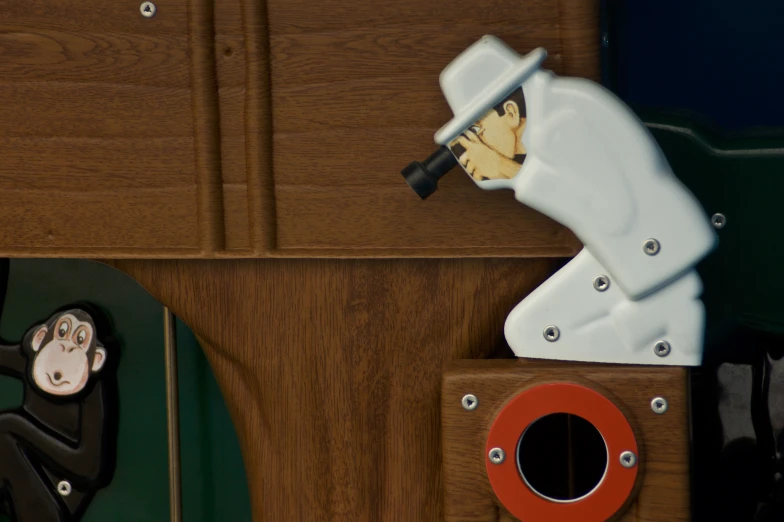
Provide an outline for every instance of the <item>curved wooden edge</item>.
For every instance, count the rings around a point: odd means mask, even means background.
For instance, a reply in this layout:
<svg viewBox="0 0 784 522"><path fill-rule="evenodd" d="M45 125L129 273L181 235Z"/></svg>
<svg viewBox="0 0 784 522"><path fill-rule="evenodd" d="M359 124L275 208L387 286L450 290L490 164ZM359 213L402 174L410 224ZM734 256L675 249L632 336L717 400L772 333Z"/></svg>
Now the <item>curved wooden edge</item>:
<svg viewBox="0 0 784 522"><path fill-rule="evenodd" d="M264 471L262 466L248 465L248 456L259 455L263 450L263 431L258 428L264 425L260 416L260 407L255 398L260 395L260 390L255 388L253 378L238 360L232 358L225 352L212 343L197 335L197 339L202 348L215 375L220 377L219 383L236 432L243 457L246 461L245 469L248 485L261 484L265 479ZM262 508L256 504L261 501L261 497L250 492L252 513L262 513ZM254 515L254 520L264 519L259 516Z"/></svg>
<svg viewBox="0 0 784 522"><path fill-rule="evenodd" d="M489 357L503 342L503 324L509 311L558 266L556 261L543 259L378 260L267 260L117 260L104 262L132 276L190 326L204 348L233 419L245 462L254 521L291 520L357 521L392 520L424 522L443 520L441 457L440 386L443 365L452 359Z"/></svg>

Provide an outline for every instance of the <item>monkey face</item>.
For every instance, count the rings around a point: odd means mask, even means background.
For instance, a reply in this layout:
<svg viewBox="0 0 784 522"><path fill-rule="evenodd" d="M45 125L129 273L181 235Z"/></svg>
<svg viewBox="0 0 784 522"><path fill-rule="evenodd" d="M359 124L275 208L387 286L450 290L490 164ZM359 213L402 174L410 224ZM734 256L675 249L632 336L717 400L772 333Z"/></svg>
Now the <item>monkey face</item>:
<svg viewBox="0 0 784 522"><path fill-rule="evenodd" d="M53 395L65 396L78 393L86 386L91 372L98 372L105 365L106 351L96 343L94 326L89 322L79 321L73 314L65 313L56 318L51 327L45 324L38 328L32 338L32 349L35 354L32 370L32 375L36 385L42 390Z"/></svg>

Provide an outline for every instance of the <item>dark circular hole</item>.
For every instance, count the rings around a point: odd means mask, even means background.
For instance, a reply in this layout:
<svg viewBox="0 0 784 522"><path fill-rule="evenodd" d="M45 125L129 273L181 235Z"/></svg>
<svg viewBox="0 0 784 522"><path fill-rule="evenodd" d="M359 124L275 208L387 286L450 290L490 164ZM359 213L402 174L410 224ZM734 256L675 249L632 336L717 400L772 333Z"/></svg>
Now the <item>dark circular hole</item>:
<svg viewBox="0 0 784 522"><path fill-rule="evenodd" d="M233 52L232 48L228 47L224 49L224 54L227 58L228 57L232 56Z"/></svg>
<svg viewBox="0 0 784 522"><path fill-rule="evenodd" d="M588 421L579 416L563 413L554 413L541 418L530 425L522 435L518 443L517 452L518 469L526 482L533 491L546 499L564 502L578 499L588 494L597 486L604 476L608 460L606 445L599 431Z"/></svg>

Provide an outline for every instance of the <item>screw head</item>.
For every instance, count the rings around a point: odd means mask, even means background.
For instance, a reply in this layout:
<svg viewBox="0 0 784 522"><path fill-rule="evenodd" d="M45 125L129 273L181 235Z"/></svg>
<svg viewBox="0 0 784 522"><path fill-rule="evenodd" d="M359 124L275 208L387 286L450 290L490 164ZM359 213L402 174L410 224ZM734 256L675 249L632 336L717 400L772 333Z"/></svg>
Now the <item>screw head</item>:
<svg viewBox="0 0 784 522"><path fill-rule="evenodd" d="M726 217L721 213L715 213L711 218L711 223L715 229L723 229L726 224Z"/></svg>
<svg viewBox="0 0 784 522"><path fill-rule="evenodd" d="M602 37L601 42L603 47L608 47L609 45L609 37L608 33L604 33Z"/></svg>
<svg viewBox="0 0 784 522"><path fill-rule="evenodd" d="M668 409L668 402L665 398L661 397L656 397L652 399L650 404L653 412L660 415L665 413Z"/></svg>
<svg viewBox="0 0 784 522"><path fill-rule="evenodd" d="M671 347L670 343L664 340L660 340L655 344L654 348L654 352L657 356L661 357L665 357L669 355L671 351Z"/></svg>
<svg viewBox="0 0 784 522"><path fill-rule="evenodd" d="M545 339L550 342L554 342L558 340L560 336L560 331L558 327L553 325L549 325L544 328L543 333Z"/></svg>
<svg viewBox="0 0 784 522"><path fill-rule="evenodd" d="M464 409L468 411L472 411L476 409L479 403L477 397L472 394L467 394L462 397L461 403Z"/></svg>
<svg viewBox="0 0 784 522"><path fill-rule="evenodd" d="M644 242L643 247L644 252L649 256L653 256L659 253L660 249L660 245L659 241L653 238L649 238Z"/></svg>
<svg viewBox="0 0 784 522"><path fill-rule="evenodd" d="M631 451L623 451L620 456L620 462L622 466L626 468L630 468L634 467L637 463L637 457L635 453Z"/></svg>
<svg viewBox="0 0 784 522"><path fill-rule="evenodd" d="M608 276L604 275L598 275L594 280L593 285L596 290L600 292L604 292L609 288L610 284L610 280Z"/></svg>
<svg viewBox="0 0 784 522"><path fill-rule="evenodd" d="M148 1L144 1L140 6L140 11L142 15L147 18L151 18L155 16L157 9L156 5L152 2Z"/></svg>
<svg viewBox="0 0 784 522"><path fill-rule="evenodd" d="M62 497L66 497L70 495L72 491L72 486L68 481L62 480L57 485L57 491Z"/></svg>
<svg viewBox="0 0 784 522"><path fill-rule="evenodd" d="M497 447L491 449L488 454L488 457L491 462L492 463L497 465L503 463L505 459L505 453L503 449Z"/></svg>

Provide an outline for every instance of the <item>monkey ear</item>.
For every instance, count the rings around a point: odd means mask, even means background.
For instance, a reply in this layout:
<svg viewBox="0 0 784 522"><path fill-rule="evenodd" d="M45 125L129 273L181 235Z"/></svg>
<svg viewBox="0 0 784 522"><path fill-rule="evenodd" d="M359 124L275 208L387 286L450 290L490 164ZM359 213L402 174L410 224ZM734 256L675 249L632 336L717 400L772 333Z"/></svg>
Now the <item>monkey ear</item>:
<svg viewBox="0 0 784 522"><path fill-rule="evenodd" d="M32 339L31 346L34 352L37 352L40 348L43 341L48 331L47 325L41 325L37 330L34 335Z"/></svg>
<svg viewBox="0 0 784 522"><path fill-rule="evenodd" d="M101 370L105 363L106 359L106 353L104 349L100 347L96 347L95 349L92 368L92 372L97 372Z"/></svg>

